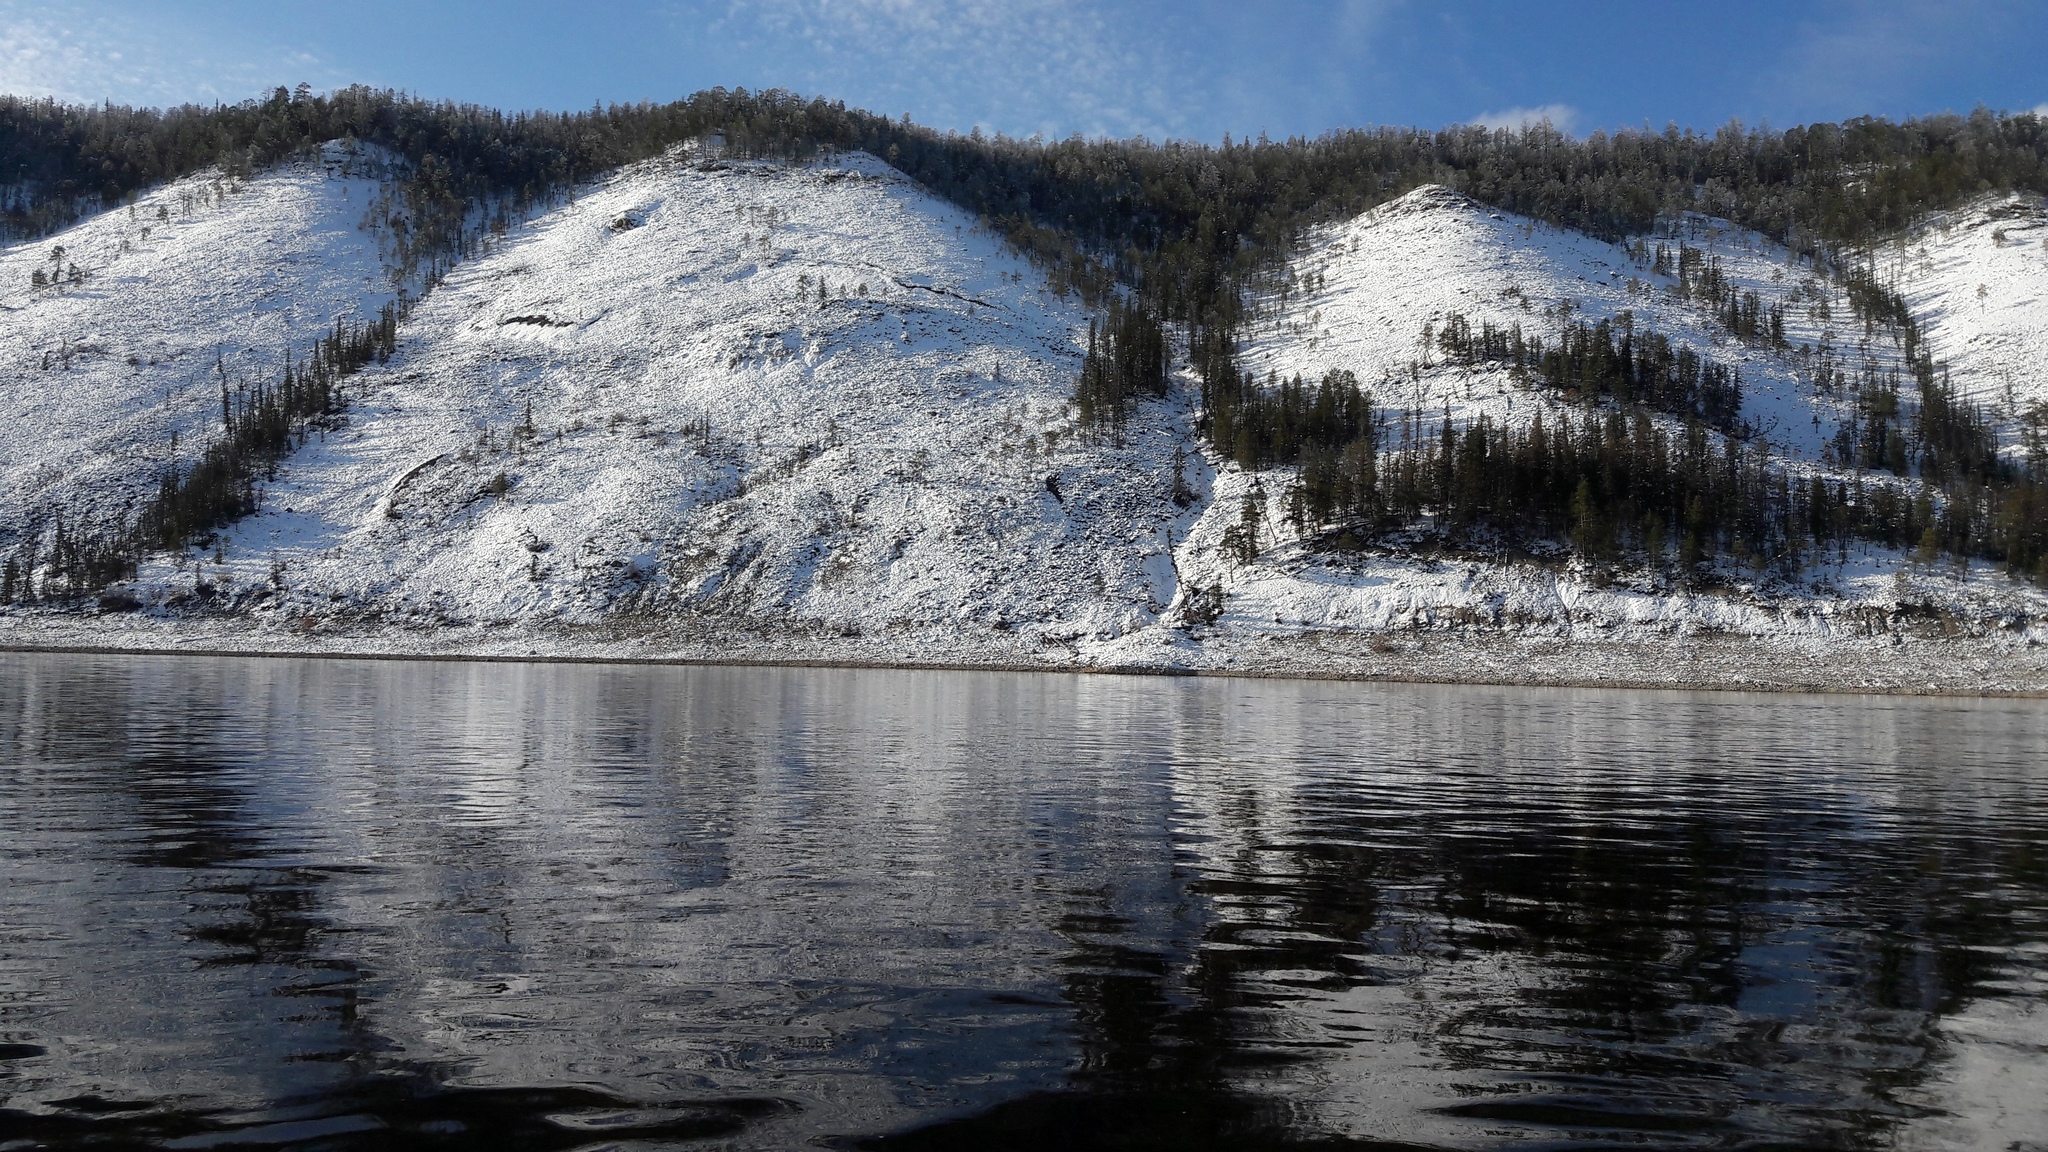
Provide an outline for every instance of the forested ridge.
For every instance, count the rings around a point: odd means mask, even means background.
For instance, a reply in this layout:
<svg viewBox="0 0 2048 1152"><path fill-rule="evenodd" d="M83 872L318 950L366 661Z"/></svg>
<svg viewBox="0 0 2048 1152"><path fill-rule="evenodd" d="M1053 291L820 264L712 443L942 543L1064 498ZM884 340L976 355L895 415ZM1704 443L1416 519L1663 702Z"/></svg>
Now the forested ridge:
<svg viewBox="0 0 2048 1152"><path fill-rule="evenodd" d="M2048 191L2048 128L2038 115L1980 111L1893 122L1874 117L1776 130L1729 125L1713 132L1632 130L1573 139L1549 127L1360 128L1276 141L1027 140L948 132L789 93L710 90L669 104L612 105L574 113L512 113L355 86L320 95L303 86L240 104L153 110L0 97L0 228L11 239L40 236L155 184L214 166L242 176L342 139L381 147L399 160L397 230L407 267L429 283L493 229L607 171L687 141L716 138L730 156L790 159L833 149L865 149L976 214L1101 316L1075 397L1086 419L1119 428L1135 402L1163 391L1168 352L1162 325L1181 325L1190 362L1204 382L1204 430L1219 453L1248 467L1297 466L1296 514L1345 539L1430 517L1463 533L1478 525L1563 536L1604 555L1680 538L1697 551L1779 559L1850 535L1993 557L2042 578L2040 478L1987 459L1983 415L1957 403L1922 351L1902 300L1844 255L1935 211L1996 190ZM1543 433L1481 428L1388 438L1355 380L1257 382L1237 366L1234 349L1259 293L1276 286L1311 225L1357 213L1432 182L1496 207L1614 241L1644 235L1683 211L1726 217L1836 268L1862 313L1902 330L1922 402L1909 422L1892 380L1856 384L1864 415L1839 447L1840 460L1938 484L1940 507L1884 515L1850 488L1800 490L1784 472L1749 483L1753 459L1709 483L1704 454L1642 439L1638 412L1656 412L1736 435L1740 379L1650 333L1580 323L1544 341L1518 333L1446 329L1437 341L1448 356L1501 361L1589 405L1581 423ZM1712 262L1682 245L1642 254L1680 279L1684 292L1746 341L1782 342L1782 314L1722 283ZM232 476L207 479L216 497L156 509L188 536L234 516L254 498L245 481L275 450L271 433L236 456ZM134 525L106 538L130 550L165 539L166 527ZM316 419L339 401L326 395L285 421Z"/></svg>
<svg viewBox="0 0 2048 1152"><path fill-rule="evenodd" d="M946 197L996 221L1027 249L1060 265L1081 286L1100 287L1082 253L1099 257L1176 321L1206 320L1244 272L1284 257L1307 224L1357 213L1425 183L1440 183L1488 204L1612 240L1650 232L1659 216L1690 210L1726 217L1811 255L1891 234L1925 213L1995 189L2048 190L2048 129L2038 115L1977 112L1895 121L1869 117L1778 131L1730 124L1708 135L1687 130L1596 132L1579 141L1540 123L1517 131L1476 127L1349 129L1279 141L1027 140L949 133L791 93L709 90L669 104L614 105L573 113L510 113L356 86L318 95L303 86L242 104L153 110L0 97L0 217L12 237L37 236L148 186L216 164L245 173L339 138L375 142L418 167L411 178L422 201L521 195L531 199L687 140L718 133L738 155L796 157L824 148L868 149Z"/></svg>

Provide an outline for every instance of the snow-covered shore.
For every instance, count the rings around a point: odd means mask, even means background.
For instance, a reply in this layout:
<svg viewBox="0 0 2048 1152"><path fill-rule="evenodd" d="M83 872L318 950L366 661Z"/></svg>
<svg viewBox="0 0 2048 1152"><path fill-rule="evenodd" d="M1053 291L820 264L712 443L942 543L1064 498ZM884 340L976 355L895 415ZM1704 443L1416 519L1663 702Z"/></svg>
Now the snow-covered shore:
<svg viewBox="0 0 2048 1152"><path fill-rule="evenodd" d="M1013 635L932 627L856 637L821 628L686 617L572 626L478 625L417 629L264 622L240 617L176 620L137 615L17 614L0 617L0 651L104 652L165 655L729 664L1006 670L1040 672L1284 677L1341 680L1708 690L2048 696L2048 624L1971 634L1938 617L1906 616L1871 621L1864 635L1750 635L1702 631L1686 634L1594 626L1542 635L1432 626L1385 632L1310 630L1253 634L1151 629L1108 640L1046 645Z"/></svg>

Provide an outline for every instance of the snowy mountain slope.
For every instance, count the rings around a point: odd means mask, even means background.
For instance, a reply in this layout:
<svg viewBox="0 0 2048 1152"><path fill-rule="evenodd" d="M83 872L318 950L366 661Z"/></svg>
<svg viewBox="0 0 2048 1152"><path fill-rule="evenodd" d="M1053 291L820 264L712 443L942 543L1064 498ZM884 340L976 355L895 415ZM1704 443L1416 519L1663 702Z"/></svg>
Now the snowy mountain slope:
<svg viewBox="0 0 2048 1152"><path fill-rule="evenodd" d="M1566 317L1596 319L1633 311L1638 323L1740 369L1745 391L1744 418L1778 451L1824 471L1820 450L1847 411L1843 389L1818 386L1821 375L1903 363L1891 337L1863 333L1841 288L1766 239L1716 220L1688 217L1666 239L1707 252L1735 287L1786 305L1784 350L1739 342L1696 305L1677 296L1675 280L1644 267L1625 248L1493 210L1440 187L1426 187L1318 235L1292 271L1298 291L1274 300L1241 356L1247 368L1314 379L1334 367L1353 370L1389 413L1418 412L1428 429L1444 418L1520 424L1569 409L1538 385L1514 385L1506 368L1447 365L1420 341L1424 323L1456 313L1552 339ZM1292 469L1250 475L1227 465L1213 481L1213 499L1175 557L1184 587L1222 590L1221 627L1241 632L1455 627L1569 629L1577 625L1837 636L1864 633L1872 616L1907 602L1940 603L1973 618L2027 619L2048 613L2048 595L1989 574L1988 566L1928 571L1897 554L1859 549L1818 564L1805 588L1753 589L1750 596L1688 590L1643 573L1615 578L1525 563L1317 553L1304 547L1282 513ZM1252 564L1238 564L1221 544L1255 486L1267 497L1260 535L1267 552ZM2017 346L2027 328L2015 313L1987 318L1983 347Z"/></svg>
<svg viewBox="0 0 2048 1152"><path fill-rule="evenodd" d="M1947 363L1961 392L2007 419L2048 400L2048 253L2048 206L2039 197L2013 196L1984 200L1930 222L1878 254L1881 271L1896 273L1909 306L1925 325L1937 359Z"/></svg>
<svg viewBox="0 0 2048 1152"><path fill-rule="evenodd" d="M1632 311L1638 324L1739 370L1745 388L1743 417L1777 448L1814 458L1842 413L1808 386L1812 370L1798 357L1743 343L1675 293L1676 281L1640 265L1623 247L1486 207L1440 186L1426 186L1314 236L1294 272L1307 289L1265 303L1270 311L1243 351L1247 368L1315 379L1332 368L1350 369L1381 405L1466 422L1486 413L1496 422L1523 423L1558 404L1542 391L1512 389L1505 370L1441 368L1441 353L1421 346L1423 326L1461 313L1473 324L1520 325L1527 334L1550 340L1568 319L1597 320ZM1686 242L1719 257L1732 284L1775 301L1809 290L1833 300L1832 315L1847 319L1847 304L1837 288L1795 265L1783 249L1718 221L1692 220L1680 233ZM1844 339L1803 307L1787 311L1787 341L1796 348ZM1880 346L1868 351L1894 363L1896 350Z"/></svg>
<svg viewBox="0 0 2048 1152"><path fill-rule="evenodd" d="M351 379L348 427L302 449L269 491L266 509L228 532L217 564L155 563L141 580L151 599L172 598L207 581L265 612L417 622L593 621L608 613L707 612L857 631L932 624L1070 636L1120 632L1147 624L1175 594L1167 534L1182 514L1167 499L1176 436L1155 429L1123 448L1085 442L1065 413L1087 315L1043 290L1041 278L971 221L865 155L801 167L697 161L682 154L625 171L460 269L411 314L398 357Z"/></svg>
<svg viewBox="0 0 2048 1152"><path fill-rule="evenodd" d="M1545 637L1717 632L1829 642L1884 632L1909 605L2048 635L2048 597L1975 568L1913 566L1901 555L1857 548L1812 567L1805 582L1688 590L1646 574L1457 558L1310 552L1283 518L1288 469L1253 475L1209 462L1194 436L1195 380L1182 371L1168 400L1141 405L1122 444L1077 428L1069 406L1088 317L965 215L861 154L801 166L728 162L683 152L618 173L497 242L416 305L392 361L349 377L345 425L304 445L263 488L263 508L203 547L147 562L133 590L150 610L129 620L238 621L284 633L501 637L519 652L636 634L825 637L868 660L975 651L1047 661L1210 665L1301 634L1466 629ZM1423 324L1457 312L1551 338L1566 318L1634 313L1640 323L1742 369L1749 421L1812 469L1846 402L1816 385L1821 369L1897 357L1888 341L1854 332L1843 293L1761 237L1696 217L1668 239L1711 252L1735 285L1788 304L1786 350L1738 342L1626 249L1491 211L1440 189L1424 189L1320 235L1295 271L1304 291L1276 301L1243 352L1247 367L1308 375L1349 367L1386 407L1520 422L1557 401L1497 370L1447 365L1418 346ZM6 507L102 507L153 483L172 430L187 454L215 427L219 390L206 340L268 324L224 353L232 377L256 376L333 319L382 304L375 241L353 229L374 186L299 169L264 177L214 211L275 186L274 221L249 218L156 273L196 299L174 301L187 347L160 415L147 362L105 379L106 404L141 452L80 417L4 443L44 469L43 489L6 487ZM1221 543L1254 484L1269 496L1258 560L1240 564ZM11 304L40 310L117 282L104 276ZM120 212L79 226L122 260ZM113 327L147 333L148 298L137 288ZM231 254L273 248L294 256L244 275ZM1176 466L1192 499L1172 501ZM38 609L0 609L6 627Z"/></svg>
<svg viewBox="0 0 2048 1152"><path fill-rule="evenodd" d="M275 377L291 349L302 353L338 317L372 313L390 298L375 238L357 228L378 183L338 174L338 165L308 163L281 168L244 183L211 174L179 181L40 242L0 250L0 551L8 551L32 525L61 514L75 527L110 523L128 515L175 458L189 464L220 426L222 371L234 388ZM33 288L36 271L59 274L60 286ZM84 280L70 282L74 264Z"/></svg>

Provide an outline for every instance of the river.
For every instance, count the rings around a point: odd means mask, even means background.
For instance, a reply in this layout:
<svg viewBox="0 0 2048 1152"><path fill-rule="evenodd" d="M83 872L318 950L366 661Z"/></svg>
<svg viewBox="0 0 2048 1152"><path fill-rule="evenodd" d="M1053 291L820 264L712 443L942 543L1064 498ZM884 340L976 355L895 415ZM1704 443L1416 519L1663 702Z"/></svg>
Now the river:
<svg viewBox="0 0 2048 1152"><path fill-rule="evenodd" d="M2002 1148L2048 1135L2048 708L2038 701L1521 689L1011 673L0 654L0 1146L561 1148L1678 1147Z"/></svg>

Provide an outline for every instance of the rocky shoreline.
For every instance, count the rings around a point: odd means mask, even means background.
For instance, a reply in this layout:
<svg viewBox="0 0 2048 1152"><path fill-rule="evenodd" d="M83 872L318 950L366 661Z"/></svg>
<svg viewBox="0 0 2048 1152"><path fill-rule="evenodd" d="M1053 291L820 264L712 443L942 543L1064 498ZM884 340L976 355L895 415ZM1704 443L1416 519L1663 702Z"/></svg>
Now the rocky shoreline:
<svg viewBox="0 0 2048 1152"><path fill-rule="evenodd" d="M2048 697L2048 647L2033 629L1984 635L1942 635L1909 626L1866 637L1766 636L1603 627L1539 634L1448 628L1369 631L1307 629L1288 632L1195 631L1148 628L1119 637L1055 644L1007 633L918 630L878 636L714 618L623 620L594 625L458 625L429 629L287 623L240 617L190 619L132 614L11 613L0 614L0 651L164 655L839 667L1297 678L1516 686Z"/></svg>

